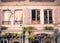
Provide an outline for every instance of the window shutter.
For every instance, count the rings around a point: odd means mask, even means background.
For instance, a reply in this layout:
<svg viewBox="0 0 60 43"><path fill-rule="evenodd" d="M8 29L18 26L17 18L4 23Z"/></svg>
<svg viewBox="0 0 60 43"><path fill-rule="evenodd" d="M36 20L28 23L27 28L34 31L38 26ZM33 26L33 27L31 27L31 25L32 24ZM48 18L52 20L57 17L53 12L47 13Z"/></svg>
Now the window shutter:
<svg viewBox="0 0 60 43"><path fill-rule="evenodd" d="M27 11L28 10L24 9L23 19L23 23L26 24L27 24Z"/></svg>
<svg viewBox="0 0 60 43"><path fill-rule="evenodd" d="M54 24L58 24L59 22L58 17L59 17L58 13L58 9L56 9L58 8L54 9Z"/></svg>
<svg viewBox="0 0 60 43"><path fill-rule="evenodd" d="M59 17L58 16L59 20L59 25L60 23L60 9L58 9L58 13Z"/></svg>
<svg viewBox="0 0 60 43"><path fill-rule="evenodd" d="M28 25L31 24L31 10L29 9L27 9L27 23Z"/></svg>
<svg viewBox="0 0 60 43"><path fill-rule="evenodd" d="M0 8L0 25L2 25L2 12Z"/></svg>
<svg viewBox="0 0 60 43"><path fill-rule="evenodd" d="M31 24L31 13L30 8L29 10L28 8L24 10L24 22L23 20L24 24Z"/></svg>

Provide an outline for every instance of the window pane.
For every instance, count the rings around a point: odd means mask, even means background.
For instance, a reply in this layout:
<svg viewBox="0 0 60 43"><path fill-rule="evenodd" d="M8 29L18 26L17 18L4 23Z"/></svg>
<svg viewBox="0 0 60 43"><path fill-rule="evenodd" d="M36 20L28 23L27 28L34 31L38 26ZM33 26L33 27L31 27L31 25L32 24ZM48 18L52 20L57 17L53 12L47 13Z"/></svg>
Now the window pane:
<svg viewBox="0 0 60 43"><path fill-rule="evenodd" d="M48 22L47 11L48 10L44 10L44 24L47 24Z"/></svg>
<svg viewBox="0 0 60 43"><path fill-rule="evenodd" d="M34 10L32 10L32 20L35 20L36 15L35 17L36 11Z"/></svg>
<svg viewBox="0 0 60 43"><path fill-rule="evenodd" d="M10 11L5 11L3 12L4 14L4 21L9 21L9 20L11 13Z"/></svg>
<svg viewBox="0 0 60 43"><path fill-rule="evenodd" d="M21 10L16 10L15 13L15 24L22 24L23 18L22 20L23 16L23 11Z"/></svg>
<svg viewBox="0 0 60 43"><path fill-rule="evenodd" d="M2 23L5 24L10 24L10 20L11 12L10 10L5 10L4 9L3 14L4 15Z"/></svg>
<svg viewBox="0 0 60 43"><path fill-rule="evenodd" d="M5 43L7 43L6 39L4 42Z"/></svg>
<svg viewBox="0 0 60 43"><path fill-rule="evenodd" d="M3 43L3 40L1 40L1 43Z"/></svg>
<svg viewBox="0 0 60 43"><path fill-rule="evenodd" d="M52 22L52 10L44 10L44 24L51 24Z"/></svg>
<svg viewBox="0 0 60 43"><path fill-rule="evenodd" d="M49 23L52 23L52 11L49 11Z"/></svg>
<svg viewBox="0 0 60 43"><path fill-rule="evenodd" d="M40 10L37 10L37 22L39 25L40 21Z"/></svg>
<svg viewBox="0 0 60 43"><path fill-rule="evenodd" d="M33 10L32 11L32 24L39 24L40 22L40 10L39 9L35 9Z"/></svg>

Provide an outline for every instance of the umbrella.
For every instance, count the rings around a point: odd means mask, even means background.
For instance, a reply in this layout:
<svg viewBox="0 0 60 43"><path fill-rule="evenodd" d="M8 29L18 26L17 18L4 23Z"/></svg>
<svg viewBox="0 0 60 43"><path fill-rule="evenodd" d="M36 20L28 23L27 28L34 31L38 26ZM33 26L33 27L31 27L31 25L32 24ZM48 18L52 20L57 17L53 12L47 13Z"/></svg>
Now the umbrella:
<svg viewBox="0 0 60 43"><path fill-rule="evenodd" d="M40 33L42 34L36 34L35 37L38 38L44 38L44 36L48 36L48 34L44 33Z"/></svg>
<svg viewBox="0 0 60 43"><path fill-rule="evenodd" d="M13 43L20 43L18 41L14 41Z"/></svg>

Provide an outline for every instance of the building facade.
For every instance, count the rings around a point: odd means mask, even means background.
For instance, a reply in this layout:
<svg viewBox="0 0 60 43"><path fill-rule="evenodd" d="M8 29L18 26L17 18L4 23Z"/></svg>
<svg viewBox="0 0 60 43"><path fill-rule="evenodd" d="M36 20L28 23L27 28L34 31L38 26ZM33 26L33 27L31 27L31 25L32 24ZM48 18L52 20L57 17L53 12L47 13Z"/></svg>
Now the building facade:
<svg viewBox="0 0 60 43"><path fill-rule="evenodd" d="M0 25L8 27L8 28L7 32L12 33L17 33L15 32L20 33L22 31L22 27L27 26L32 26L38 29L38 30L43 30L45 26L53 26L55 29L58 28L60 32L60 1L58 0L7 0L9 1L5 0L0 0ZM39 31L41 32L43 31ZM37 31L36 33L38 33ZM6 31L5 30L5 32L6 32ZM46 31L46 33L47 33L47 32Z"/></svg>

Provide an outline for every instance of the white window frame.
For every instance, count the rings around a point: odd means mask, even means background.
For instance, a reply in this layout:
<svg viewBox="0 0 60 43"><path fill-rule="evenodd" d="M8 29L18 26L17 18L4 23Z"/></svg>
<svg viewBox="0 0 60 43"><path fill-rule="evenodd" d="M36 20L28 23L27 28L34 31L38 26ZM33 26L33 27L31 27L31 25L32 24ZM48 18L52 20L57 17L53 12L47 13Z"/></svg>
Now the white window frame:
<svg viewBox="0 0 60 43"><path fill-rule="evenodd" d="M13 9L15 10L9 9L3 9L2 12L2 16L3 16L2 20L2 24L5 25L7 25L14 24L15 21L15 11L18 10L22 10L22 14L23 13L23 9ZM4 21L4 12L6 11L10 11L11 13L11 15L9 16L13 16L13 20L12 21L10 20L8 21ZM22 16L22 25L23 23L23 14ZM10 22L6 24L4 22ZM19 24L15 24L16 25L21 25ZM10 17L10 19L11 19L11 18Z"/></svg>
<svg viewBox="0 0 60 43"><path fill-rule="evenodd" d="M32 18L32 10L35 10L36 11L35 18L36 22L37 20L37 11L39 10L40 12L40 9L31 9L31 24L33 24L32 21L33 21ZM35 23L37 24L41 24L41 17L39 23Z"/></svg>
<svg viewBox="0 0 60 43"><path fill-rule="evenodd" d="M11 12L11 10L7 9L3 10L2 9L2 14L3 18L2 19L2 24L5 25L9 25L11 23L10 20L6 21L4 19L4 12L6 11L10 11ZM3 23L5 22L9 22L7 24ZM12 14L13 13L11 13L11 14Z"/></svg>
<svg viewBox="0 0 60 43"><path fill-rule="evenodd" d="M15 9L14 12L14 24L17 25L23 24L23 9ZM22 21L19 21L15 20L15 11L22 11ZM15 22L20 22L20 24L15 24ZM21 22L22 22L22 23L21 24Z"/></svg>
<svg viewBox="0 0 60 43"><path fill-rule="evenodd" d="M9 39L1 39L0 42L2 40L3 42L4 43L4 41L7 41L7 43L8 43L8 40Z"/></svg>
<svg viewBox="0 0 60 43"><path fill-rule="evenodd" d="M53 24L53 16L52 19L52 23L49 23L49 15L49 11L52 11L52 17L53 15L53 10L51 9L43 9L47 11L47 20L48 22L43 24ZM44 19L44 21L45 21L45 20Z"/></svg>

